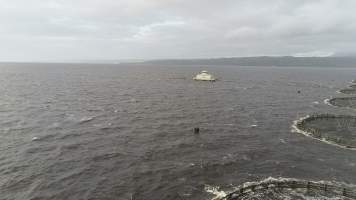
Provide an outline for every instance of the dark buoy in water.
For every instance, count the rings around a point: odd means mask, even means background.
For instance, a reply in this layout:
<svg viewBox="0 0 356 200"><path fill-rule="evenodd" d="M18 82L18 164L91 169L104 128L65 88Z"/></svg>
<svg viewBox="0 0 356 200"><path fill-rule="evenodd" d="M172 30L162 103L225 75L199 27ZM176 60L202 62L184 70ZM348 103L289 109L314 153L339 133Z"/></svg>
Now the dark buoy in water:
<svg viewBox="0 0 356 200"><path fill-rule="evenodd" d="M299 94L302 92L299 90L296 92Z"/></svg>
<svg viewBox="0 0 356 200"><path fill-rule="evenodd" d="M194 129L194 134L199 134L200 129L197 127L195 128Z"/></svg>

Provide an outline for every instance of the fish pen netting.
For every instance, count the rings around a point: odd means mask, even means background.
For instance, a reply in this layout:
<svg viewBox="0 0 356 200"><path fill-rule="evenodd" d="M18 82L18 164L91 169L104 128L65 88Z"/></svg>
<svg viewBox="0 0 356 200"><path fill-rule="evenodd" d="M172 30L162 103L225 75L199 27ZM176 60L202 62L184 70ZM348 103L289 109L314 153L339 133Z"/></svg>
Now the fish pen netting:
<svg viewBox="0 0 356 200"><path fill-rule="evenodd" d="M352 108L356 108L356 97L340 97L338 98L333 98L328 101L331 105L339 107L345 107Z"/></svg>
<svg viewBox="0 0 356 200"><path fill-rule="evenodd" d="M356 94L356 88L345 88L347 89L343 89L339 90L340 93L349 94Z"/></svg>
<svg viewBox="0 0 356 200"><path fill-rule="evenodd" d="M295 127L300 131L302 131L308 135L317 139L348 148L356 148L356 116L338 115L322 114L318 114L320 115L316 115L308 116L300 120L295 123Z"/></svg>

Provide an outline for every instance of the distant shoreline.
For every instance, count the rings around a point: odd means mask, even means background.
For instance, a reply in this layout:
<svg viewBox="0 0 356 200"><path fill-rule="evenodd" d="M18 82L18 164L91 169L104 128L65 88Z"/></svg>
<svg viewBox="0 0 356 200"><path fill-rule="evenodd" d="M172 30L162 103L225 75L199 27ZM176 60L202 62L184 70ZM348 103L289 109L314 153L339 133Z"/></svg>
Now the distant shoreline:
<svg viewBox="0 0 356 200"><path fill-rule="evenodd" d="M261 56L263 57L239 57L223 58L201 59L177 59L155 60L146 61L143 63L152 64L166 64L189 65L227 65L250 66L264 66L287 67L342 67L356 67L356 57L294 57L290 56L276 57Z"/></svg>
<svg viewBox="0 0 356 200"><path fill-rule="evenodd" d="M74 64L72 65L81 64L94 64L117 65L127 64L132 65L140 65L144 64L151 65L180 65L184 66L191 65L218 66L236 66L249 67L247 66L256 67L344 67L351 68L356 67L356 57L301 57L283 56L279 57L265 56L258 57L241 57L217 58L195 59L173 59L139 60L99 60L77 61L25 61L21 62L17 61L0 61L0 64L31 64L35 63L40 64Z"/></svg>

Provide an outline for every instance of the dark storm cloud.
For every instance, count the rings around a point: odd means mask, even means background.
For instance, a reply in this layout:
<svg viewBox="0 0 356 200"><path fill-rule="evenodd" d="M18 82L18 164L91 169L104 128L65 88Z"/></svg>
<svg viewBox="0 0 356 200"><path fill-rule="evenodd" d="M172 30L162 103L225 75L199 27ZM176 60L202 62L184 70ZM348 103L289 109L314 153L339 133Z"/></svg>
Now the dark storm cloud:
<svg viewBox="0 0 356 200"><path fill-rule="evenodd" d="M156 58L242 56L263 55L289 55L306 56L310 55L323 56L338 53L356 52L355 42L356 28L356 15L354 11L356 0L292 0L288 1L282 0L265 1L259 0L226 0L218 1L196 0L192 1L182 0L30 0L2 0L0 10L0 60L61 60L94 59Z"/></svg>

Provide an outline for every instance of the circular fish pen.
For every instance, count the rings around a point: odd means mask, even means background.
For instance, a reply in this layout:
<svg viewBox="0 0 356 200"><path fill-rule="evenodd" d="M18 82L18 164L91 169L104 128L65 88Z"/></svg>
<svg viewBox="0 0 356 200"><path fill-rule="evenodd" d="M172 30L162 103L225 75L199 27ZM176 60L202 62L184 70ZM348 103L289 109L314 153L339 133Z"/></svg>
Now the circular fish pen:
<svg viewBox="0 0 356 200"><path fill-rule="evenodd" d="M298 132L308 136L312 137L321 141L341 147L349 149L356 150L356 116L341 115L319 114L308 116L299 120L295 121L293 126L296 130Z"/></svg>
<svg viewBox="0 0 356 200"><path fill-rule="evenodd" d="M320 182L309 181L294 179L277 179L269 178L260 182L254 182L246 183L240 186L233 192L225 196L220 200L263 200L267 199L280 200L288 199L313 200L321 200L319 199L328 200L336 200L340 199L347 200L356 199L356 188L342 183L320 181Z"/></svg>
<svg viewBox="0 0 356 200"><path fill-rule="evenodd" d="M334 98L327 100L327 103L333 106L340 107L351 108L356 109L356 97L337 97L339 98Z"/></svg>
<svg viewBox="0 0 356 200"><path fill-rule="evenodd" d="M353 86L353 87L342 89L337 92L339 92L345 94L356 94L356 87Z"/></svg>

